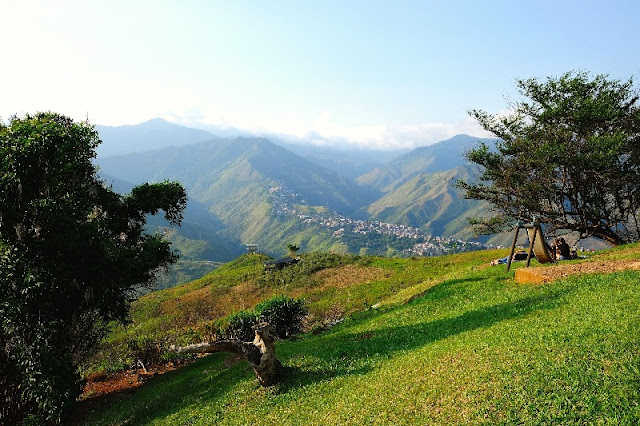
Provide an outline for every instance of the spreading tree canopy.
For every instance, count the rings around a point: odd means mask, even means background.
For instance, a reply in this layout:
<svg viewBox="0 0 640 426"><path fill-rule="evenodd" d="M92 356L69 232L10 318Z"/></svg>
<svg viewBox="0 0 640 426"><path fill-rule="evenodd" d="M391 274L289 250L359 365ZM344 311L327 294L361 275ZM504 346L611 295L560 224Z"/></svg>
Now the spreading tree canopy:
<svg viewBox="0 0 640 426"><path fill-rule="evenodd" d="M588 72L568 72L558 78L516 80L517 88L524 99L511 104L512 112L508 115L493 115L481 110L473 110L469 113L488 131L500 138L494 147L482 144L466 153L467 159L484 167L477 182L457 182L468 198L489 201L495 214L489 219L471 219L479 233L492 233L503 230L514 222L538 220L549 225L552 232L559 230L577 232L580 238L596 237L615 245L640 240L638 217L640 210L640 109L638 93L631 79L622 82L601 74L592 78Z"/></svg>
<svg viewBox="0 0 640 426"><path fill-rule="evenodd" d="M139 185L127 195L117 194L100 179L92 160L100 140L92 125L52 113L39 113L21 118L15 117L6 125L0 122L0 390L4 403L0 409L0 424L16 424L28 419L35 423L54 423L62 420L80 391L77 367L103 337L108 321L125 319L134 287L152 283L156 271L176 260L169 243L158 234L150 235L144 229L147 215L163 211L166 219L179 225L187 194L179 183L169 182Z"/></svg>

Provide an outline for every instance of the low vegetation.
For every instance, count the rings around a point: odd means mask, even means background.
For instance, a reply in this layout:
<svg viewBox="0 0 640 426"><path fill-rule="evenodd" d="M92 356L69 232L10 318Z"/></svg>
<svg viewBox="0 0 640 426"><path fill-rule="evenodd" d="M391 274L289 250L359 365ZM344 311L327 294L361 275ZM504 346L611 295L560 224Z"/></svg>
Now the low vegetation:
<svg viewBox="0 0 640 426"><path fill-rule="evenodd" d="M115 398L87 413L86 424L248 424L269 422L279 424L426 424L513 423L582 424L586 423L633 424L640 420L640 349L637 338L640 331L640 271L621 271L611 274L576 275L544 285L520 285L501 267L488 267L488 261L504 252L490 251L421 259L362 258L308 254L307 273L296 274L297 280L280 282L293 268L265 277L257 255L243 257L196 282L142 298L135 306L133 329L159 323L163 309L177 309L176 300L203 289L221 294L241 288L247 299L260 287L267 293L304 295L317 330L331 314L342 319L320 334L310 333L277 343L276 352L285 367L285 379L268 389L259 387L247 362L231 362L225 354L210 355L178 370L154 378L134 393ZM635 263L640 259L640 246L636 245L597 255L592 259L570 262L589 262L621 257ZM332 265L313 271L313 259ZM368 271L364 281L356 280L357 270ZM339 283L339 271L344 271L345 283Z"/></svg>
<svg viewBox="0 0 640 426"><path fill-rule="evenodd" d="M139 352L131 348L154 348L157 353L154 358L160 361L175 361L175 355L168 349L172 345L183 345L211 340L217 336L246 338L252 341L253 310L262 302L282 295L305 300L308 313L304 321L304 330L323 330L341 321L347 316L365 310L374 305L402 303L416 293L424 290L444 279L457 276L487 263L491 258L504 254L498 250L429 258L402 259L367 257L329 253L309 253L301 255L302 262L279 271L265 272L263 264L268 258L261 254L247 254L219 268L202 278L181 286L151 293L140 298L132 305L130 322L127 326L116 325L99 353L84 366L85 375L122 370L136 364ZM246 330L233 336L228 333L230 323L235 325L230 330Z"/></svg>

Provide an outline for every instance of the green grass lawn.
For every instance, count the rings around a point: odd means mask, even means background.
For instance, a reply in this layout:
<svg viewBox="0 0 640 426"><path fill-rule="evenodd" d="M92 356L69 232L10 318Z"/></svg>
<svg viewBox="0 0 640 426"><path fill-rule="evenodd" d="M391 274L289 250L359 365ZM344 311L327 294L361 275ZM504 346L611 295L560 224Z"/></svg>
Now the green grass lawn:
<svg viewBox="0 0 640 426"><path fill-rule="evenodd" d="M86 424L177 424L447 424L638 424L640 413L640 272L579 276L542 286L518 285L503 267L481 268L472 266L432 282L416 280L414 285L421 295L409 303L387 303L379 309L357 313L321 335L305 334L299 340L278 342L277 352L287 371L282 383L270 388L259 387L246 361L224 366L225 353L207 356L190 365L155 378L131 394L119 396L89 414ZM396 263L397 277L407 273L411 260ZM393 260L379 260L389 266Z"/></svg>

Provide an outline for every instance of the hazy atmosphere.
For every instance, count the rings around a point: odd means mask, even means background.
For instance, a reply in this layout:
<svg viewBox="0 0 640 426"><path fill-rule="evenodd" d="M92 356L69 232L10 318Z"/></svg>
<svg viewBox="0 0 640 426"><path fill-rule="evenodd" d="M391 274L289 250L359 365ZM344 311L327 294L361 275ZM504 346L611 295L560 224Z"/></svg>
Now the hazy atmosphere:
<svg viewBox="0 0 640 426"><path fill-rule="evenodd" d="M318 1L124 0L0 0L0 77L0 425L333 425L640 424L640 62L638 56L640 1L326 0Z"/></svg>
<svg viewBox="0 0 640 426"><path fill-rule="evenodd" d="M320 144L350 144L377 149L410 148L433 143L461 133L486 136L466 112L477 107L495 113L509 108L505 97L516 97L514 78L557 76L569 70L583 69L625 80L640 71L633 47L640 38L639 5L636 1L543 1L539 2L403 1L296 2L148 1L3 1L0 34L4 43L1 61L3 83L0 116L5 120L14 114L50 110L102 125L136 124L155 117L213 131L230 127L258 133L293 137Z"/></svg>

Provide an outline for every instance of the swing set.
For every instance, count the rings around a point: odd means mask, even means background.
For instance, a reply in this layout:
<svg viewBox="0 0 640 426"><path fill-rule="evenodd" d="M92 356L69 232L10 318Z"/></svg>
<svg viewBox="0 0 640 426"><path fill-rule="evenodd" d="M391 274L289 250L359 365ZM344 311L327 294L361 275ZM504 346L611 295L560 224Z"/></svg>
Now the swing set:
<svg viewBox="0 0 640 426"><path fill-rule="evenodd" d="M525 229L527 233L529 241L529 247L527 255L527 261L526 266L529 267L532 255L533 254L540 263L549 263L556 262L551 252L551 249L546 242L539 222L535 221L530 224L526 224L518 223L517 227L516 227L510 253L508 257L506 270L509 271L513 257L519 232L521 229Z"/></svg>

